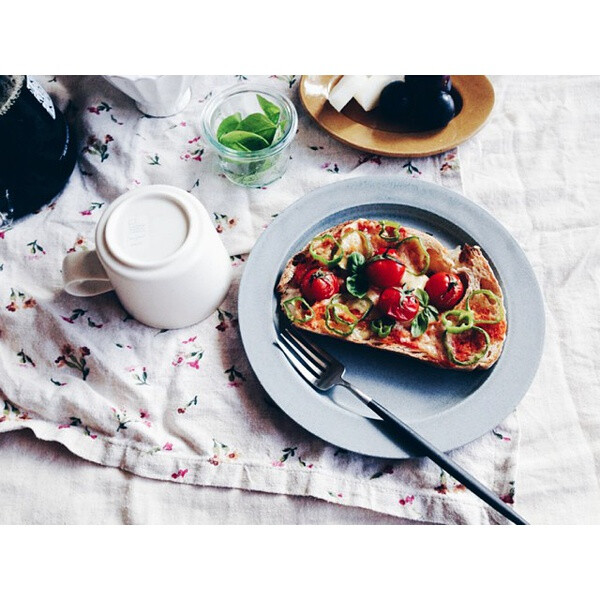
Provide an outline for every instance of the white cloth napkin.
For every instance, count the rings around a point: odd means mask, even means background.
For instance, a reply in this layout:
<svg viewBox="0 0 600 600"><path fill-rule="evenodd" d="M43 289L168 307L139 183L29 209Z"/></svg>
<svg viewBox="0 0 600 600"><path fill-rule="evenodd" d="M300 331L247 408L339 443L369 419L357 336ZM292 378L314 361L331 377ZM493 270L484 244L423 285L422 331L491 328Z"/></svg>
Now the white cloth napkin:
<svg viewBox="0 0 600 600"><path fill-rule="evenodd" d="M72 121L82 149L79 164L62 196L35 215L0 229L0 404L0 432L28 427L41 439L59 441L80 457L155 479L313 497L421 521L452 523L484 523L505 521L427 459L385 461L348 453L321 441L290 420L265 395L245 359L237 328L237 288L247 253L265 226L283 209L311 189L348 177L377 173L422 178L462 191L458 151L426 159L390 159L365 154L339 144L319 129L302 109L297 93L299 76L251 77L288 92L299 109L299 131L290 151L290 166L284 178L262 190L241 188L220 177L214 155L199 135L202 104L210 94L237 81L240 77L197 77L191 103L181 114L165 119L150 119L138 113L131 100L98 77L39 77L42 83ZM108 203L133 186L165 182L190 191L207 207L232 257L236 277L227 299L215 314L202 323L184 330L164 331L144 327L128 317L113 294L87 299L72 298L62 291L61 262L66 253L91 248L95 223ZM492 432L452 453L453 458L511 504L514 500L519 431L514 414Z"/></svg>

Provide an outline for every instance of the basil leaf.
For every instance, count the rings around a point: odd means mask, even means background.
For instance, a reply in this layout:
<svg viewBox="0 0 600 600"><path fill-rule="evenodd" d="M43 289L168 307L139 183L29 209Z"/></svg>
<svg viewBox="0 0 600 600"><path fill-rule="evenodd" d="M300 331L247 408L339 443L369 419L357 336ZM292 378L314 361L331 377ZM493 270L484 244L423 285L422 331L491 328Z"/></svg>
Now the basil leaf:
<svg viewBox="0 0 600 600"><path fill-rule="evenodd" d="M246 117L238 124L236 129L242 131L251 132L264 138L268 143L270 145L275 134L276 126L264 115L260 113L252 113Z"/></svg>
<svg viewBox="0 0 600 600"><path fill-rule="evenodd" d="M363 298L366 294L369 288L368 281L357 272L346 279L346 288L349 293L354 296L358 298Z"/></svg>
<svg viewBox="0 0 600 600"><path fill-rule="evenodd" d="M236 129L241 121L241 114L238 112L227 117L221 122L217 130L217 140L221 143L221 137L226 134Z"/></svg>
<svg viewBox="0 0 600 600"><path fill-rule="evenodd" d="M261 95L257 94L257 99L261 108L270 121L275 125L278 123L280 115L280 108L276 105L269 101Z"/></svg>
<svg viewBox="0 0 600 600"><path fill-rule="evenodd" d="M346 267L348 271L352 274L357 274L360 269L365 263L365 257L361 253L357 252L352 252L347 259L347 263Z"/></svg>
<svg viewBox="0 0 600 600"><path fill-rule="evenodd" d="M414 294L418 299L420 303L423 308L427 307L429 304L429 296L427 292L423 289L419 288L414 289Z"/></svg>
<svg viewBox="0 0 600 600"><path fill-rule="evenodd" d="M429 324L429 318L425 311L421 311L413 320L411 326L411 335L413 338L417 338L421 336L426 330Z"/></svg>
<svg viewBox="0 0 600 600"><path fill-rule="evenodd" d="M220 143L226 146L238 150L240 145L249 151L259 150L268 147L269 144L265 138L252 132L235 130L221 136Z"/></svg>
<svg viewBox="0 0 600 600"><path fill-rule="evenodd" d="M428 305L424 310L428 316L429 320L432 321L436 321L439 317L439 313L438 309L434 306L432 305Z"/></svg>

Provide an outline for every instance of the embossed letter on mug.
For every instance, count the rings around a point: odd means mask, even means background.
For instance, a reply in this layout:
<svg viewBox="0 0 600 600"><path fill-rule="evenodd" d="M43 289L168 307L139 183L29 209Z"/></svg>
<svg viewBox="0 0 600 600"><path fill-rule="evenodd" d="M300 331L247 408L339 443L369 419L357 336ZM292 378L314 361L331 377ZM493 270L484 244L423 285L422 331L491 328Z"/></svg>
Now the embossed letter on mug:
<svg viewBox="0 0 600 600"><path fill-rule="evenodd" d="M189 326L206 318L222 303L230 286L232 269L228 254L204 206L192 195L178 188L166 185L150 185L131 190L118 198L106 209L97 226L95 238L96 250L68 254L63 261L63 275L66 292L76 296L92 296L114 290L125 309L139 322L156 328L173 329Z"/></svg>

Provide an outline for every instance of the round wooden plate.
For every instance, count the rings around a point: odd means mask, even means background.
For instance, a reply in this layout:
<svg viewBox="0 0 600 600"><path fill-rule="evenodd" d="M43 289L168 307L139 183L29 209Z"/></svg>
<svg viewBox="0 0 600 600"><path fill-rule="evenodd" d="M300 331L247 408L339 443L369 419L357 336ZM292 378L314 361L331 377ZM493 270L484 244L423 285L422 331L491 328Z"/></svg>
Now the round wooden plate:
<svg viewBox="0 0 600 600"><path fill-rule="evenodd" d="M419 157L435 155L455 147L474 135L483 126L492 110L495 96L493 86L487 77L479 75L452 75L452 93L458 113L446 127L437 130L416 132L408 130L397 124L392 124L383 120L376 110L366 113L354 99L339 113L328 102L329 91L341 76L337 75L303 75L300 84L300 96L303 106L315 121L335 139L357 149L384 156L401 157Z"/></svg>

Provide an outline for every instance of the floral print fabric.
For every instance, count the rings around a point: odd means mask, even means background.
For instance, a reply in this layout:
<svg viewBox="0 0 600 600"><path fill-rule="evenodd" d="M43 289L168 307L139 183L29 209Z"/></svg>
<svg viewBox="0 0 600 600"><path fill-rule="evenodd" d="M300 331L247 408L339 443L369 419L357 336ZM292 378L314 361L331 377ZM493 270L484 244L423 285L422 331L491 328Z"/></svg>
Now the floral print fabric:
<svg viewBox="0 0 600 600"><path fill-rule="evenodd" d="M247 256L259 234L281 210L310 190L346 177L381 173L428 179L461 192L460 164L457 150L427 159L394 159L365 154L337 143L317 127L303 110L298 97L299 76L225 76L195 78L191 103L180 114L164 119L150 119L137 111L132 101L99 77L38 77L69 119L79 143L79 161L64 193L37 213L14 223L3 221L0 227L0 432L29 427L39 438L61 442L79 456L106 465L117 466L143 476L183 483L222 486L315 497L423 521L465 523L504 522L429 460L387 461L356 455L325 443L296 425L266 396L252 372L242 350L237 323L237 289ZM66 254L93 248L94 228L106 205L131 187L162 182L186 189L206 206L230 253L235 281L223 305L205 321L183 330L165 331L142 326L123 310L113 292L93 298L75 298L62 291L61 263ZM216 158L199 133L203 102L215 92L246 78L270 84L289 94L299 111L298 133L289 151L290 166L282 179L263 189L239 188L219 175ZM514 501L518 429L513 415L495 430L453 453L456 460L510 503Z"/></svg>

